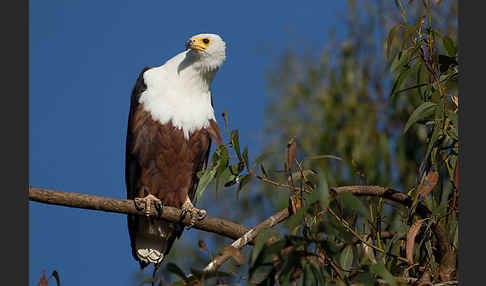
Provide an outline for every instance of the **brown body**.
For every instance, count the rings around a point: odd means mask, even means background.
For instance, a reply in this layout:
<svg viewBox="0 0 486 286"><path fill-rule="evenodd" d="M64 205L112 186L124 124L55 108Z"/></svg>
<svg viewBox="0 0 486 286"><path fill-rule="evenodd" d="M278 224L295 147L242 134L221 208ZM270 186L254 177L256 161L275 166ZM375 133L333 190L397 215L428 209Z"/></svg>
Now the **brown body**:
<svg viewBox="0 0 486 286"><path fill-rule="evenodd" d="M126 169L127 199L141 198L151 194L160 199L163 205L180 208L187 198L193 200L198 182L197 172L205 168L207 164L212 139L216 140L216 144L221 144L221 136L216 122L212 120L207 128L197 130L189 135L189 139L185 138L182 130L173 126L170 122L166 124L162 124L152 118L151 114L143 109L143 104L139 104L140 95L146 88L143 78L143 73L150 68L146 67L141 73L131 95L131 103L127 134L126 157ZM135 251L136 236L144 235L145 229L141 229L140 220L147 218L136 216L128 215L128 225L130 236L133 256L140 264L143 269L147 264L139 259ZM162 241L164 254L168 253L175 239L182 234L183 226L175 223L158 220L158 224L162 223L166 235Z"/></svg>

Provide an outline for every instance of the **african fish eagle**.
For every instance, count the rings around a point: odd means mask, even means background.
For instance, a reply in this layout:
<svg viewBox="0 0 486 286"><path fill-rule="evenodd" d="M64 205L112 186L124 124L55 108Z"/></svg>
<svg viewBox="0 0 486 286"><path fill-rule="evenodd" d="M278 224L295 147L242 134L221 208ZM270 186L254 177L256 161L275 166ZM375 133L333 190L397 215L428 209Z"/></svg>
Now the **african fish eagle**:
<svg viewBox="0 0 486 286"><path fill-rule="evenodd" d="M132 91L127 134L125 175L127 190L127 198L134 200L137 208L142 209L148 214L152 204L159 212L162 206L169 206L183 209L183 214L191 215L191 227L197 219L203 219L207 211L194 208L193 201L199 180L196 174L207 166L210 148L213 139L218 146L222 141L218 125L215 119L210 89L213 78L225 59L225 42L217 34L200 34L190 38L186 43L186 50L178 54L159 67L147 67L142 70ZM141 269L154 262L154 275L171 248L176 238L180 237L184 229L183 225L148 216L128 215L128 227L133 257L139 262Z"/></svg>

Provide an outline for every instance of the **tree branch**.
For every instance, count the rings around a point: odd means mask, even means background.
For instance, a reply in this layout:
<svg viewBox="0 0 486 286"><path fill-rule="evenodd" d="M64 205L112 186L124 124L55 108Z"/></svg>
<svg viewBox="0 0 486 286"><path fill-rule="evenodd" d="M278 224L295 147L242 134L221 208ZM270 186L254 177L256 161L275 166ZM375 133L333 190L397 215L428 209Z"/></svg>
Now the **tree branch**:
<svg viewBox="0 0 486 286"><path fill-rule="evenodd" d="M288 207L278 212L265 220L247 232L241 237L232 243L229 247L240 249L247 244L253 241L261 229L270 228L278 224L283 221L290 216L290 213ZM220 255L216 257L205 267L203 271L208 272L214 271L218 269L221 264L231 257L231 251L224 251L225 247Z"/></svg>
<svg viewBox="0 0 486 286"><path fill-rule="evenodd" d="M78 208L96 210L115 213L141 215L145 213L136 209L133 200L126 200L83 194L51 190L29 187L29 200L49 204ZM207 216L202 220L195 222L194 228L201 230L218 234L229 238L236 239L244 235L251 229L247 227L227 220ZM176 208L164 206L159 217L168 221L181 223L185 225L190 225L190 218L186 216L183 221L181 218L181 211ZM151 208L150 216L157 216L157 211Z"/></svg>
<svg viewBox="0 0 486 286"><path fill-rule="evenodd" d="M132 200L124 200L84 194L65 192L29 187L29 200L48 204L118 213L127 214L144 215L143 211L140 211L136 209ZM202 220L195 223L194 228L205 231L214 233L234 239L239 239L232 244L242 246L236 248L240 248L247 244L253 244L252 241L261 228L272 226L288 217L290 213L285 209L266 220L253 229L223 219L211 217L207 217ZM413 200L406 194L390 188L375 186L344 186L329 189L333 193L349 192L357 196L372 196L381 197L408 207L412 206ZM456 258L455 254L451 246L447 233L440 223L436 222L431 226L438 243L439 249L437 257L440 262L440 271L442 279L445 281L449 280L450 274L455 270ZM186 225L190 225L190 218L186 217L181 221L181 210L167 206L163 208L162 214L158 215L155 210L151 210L150 215L155 216L173 222L177 222ZM419 202L416 208L418 214L422 217L430 217L432 213L426 206ZM229 257L222 257L219 265Z"/></svg>

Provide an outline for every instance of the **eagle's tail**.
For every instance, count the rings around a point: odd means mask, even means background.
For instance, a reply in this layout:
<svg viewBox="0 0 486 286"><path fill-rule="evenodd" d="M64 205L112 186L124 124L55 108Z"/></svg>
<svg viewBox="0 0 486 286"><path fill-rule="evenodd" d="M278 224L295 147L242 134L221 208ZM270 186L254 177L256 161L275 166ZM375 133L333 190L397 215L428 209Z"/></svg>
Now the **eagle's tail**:
<svg viewBox="0 0 486 286"><path fill-rule="evenodd" d="M161 220L139 216L138 219L140 228L135 240L135 252L142 266L142 267L151 263L155 263L156 265L160 265L168 253L176 237L179 237L183 229L179 224L169 222Z"/></svg>
<svg viewBox="0 0 486 286"><path fill-rule="evenodd" d="M166 240L162 240L156 241L143 237L139 237L141 238L137 238L136 247L136 252L139 259L147 264L152 263L157 263L157 264L161 263L164 258L164 254L167 248L166 244Z"/></svg>

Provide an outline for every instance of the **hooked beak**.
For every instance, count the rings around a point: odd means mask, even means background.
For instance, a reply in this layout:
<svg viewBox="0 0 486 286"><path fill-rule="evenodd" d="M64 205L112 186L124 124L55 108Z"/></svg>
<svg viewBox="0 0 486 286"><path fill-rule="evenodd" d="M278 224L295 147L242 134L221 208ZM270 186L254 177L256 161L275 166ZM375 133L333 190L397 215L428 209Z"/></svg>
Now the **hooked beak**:
<svg viewBox="0 0 486 286"><path fill-rule="evenodd" d="M205 49L205 45L204 47L197 39L190 38L192 39L187 40L186 43L186 50L188 49L202 51Z"/></svg>
<svg viewBox="0 0 486 286"><path fill-rule="evenodd" d="M187 51L187 49L191 49L193 44L192 45L192 41L190 40L191 39L187 40L185 45L186 49Z"/></svg>

